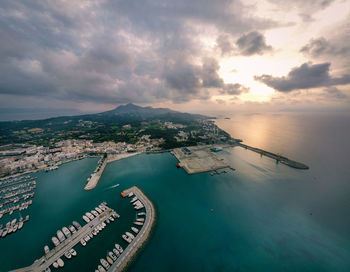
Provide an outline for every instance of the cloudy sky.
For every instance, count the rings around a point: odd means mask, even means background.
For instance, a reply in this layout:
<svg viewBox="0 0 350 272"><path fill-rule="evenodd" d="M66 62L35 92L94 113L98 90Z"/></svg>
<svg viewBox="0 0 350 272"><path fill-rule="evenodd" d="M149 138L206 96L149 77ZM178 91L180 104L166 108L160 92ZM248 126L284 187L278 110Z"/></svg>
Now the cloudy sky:
<svg viewBox="0 0 350 272"><path fill-rule="evenodd" d="M74 0L36 1L2 0L0 6L0 119L18 119L102 111L110 109L117 105L131 102L141 105L154 105L192 112L249 111L329 111L350 110L350 2L345 0L274 0L256 1L202 0L144 0L84 1Z"/></svg>

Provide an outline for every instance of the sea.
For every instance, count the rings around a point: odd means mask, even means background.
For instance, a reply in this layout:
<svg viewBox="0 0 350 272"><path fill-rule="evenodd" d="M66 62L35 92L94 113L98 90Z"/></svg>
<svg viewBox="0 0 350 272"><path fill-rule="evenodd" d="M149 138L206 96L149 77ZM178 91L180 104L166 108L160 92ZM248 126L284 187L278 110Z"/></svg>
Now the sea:
<svg viewBox="0 0 350 272"><path fill-rule="evenodd" d="M127 271L293 271L350 271L350 115L345 113L275 113L253 114L240 113L221 116L216 121L217 125L235 137L242 139L244 143L283 155L309 165L309 170L294 169L241 147L227 148L219 152L236 170L214 175L207 173L187 175L184 170L174 167L178 160L169 153L143 154L108 164L97 187L89 192L83 190L87 178L95 169L98 158L89 158L64 164L54 171L32 173L38 180L32 205L26 210L21 212L21 216L30 215L30 220L24 224L23 229L0 240L0 272L30 265L44 254L44 246L54 247L50 239L58 230L75 220L83 224L82 215L104 201L121 215L120 219L110 224L88 243L86 247L76 246L77 256L69 260L64 257L65 266L59 271L94 271L99 263L100 258L105 258L116 242L125 247L127 246L120 236L131 227L137 215L128 198L122 198L120 194L125 189L135 185L139 186L154 203L157 216L155 226L148 241L129 266ZM5 224L11 218L7 215L0 220L0 224Z"/></svg>

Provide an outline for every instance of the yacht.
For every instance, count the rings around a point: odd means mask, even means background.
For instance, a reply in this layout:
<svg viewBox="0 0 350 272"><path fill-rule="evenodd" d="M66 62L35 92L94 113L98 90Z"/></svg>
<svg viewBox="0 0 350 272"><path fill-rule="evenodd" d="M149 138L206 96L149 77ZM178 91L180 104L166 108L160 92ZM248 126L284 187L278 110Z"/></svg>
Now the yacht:
<svg viewBox="0 0 350 272"><path fill-rule="evenodd" d="M110 215L109 220L113 222L115 219L111 216Z"/></svg>
<svg viewBox="0 0 350 272"><path fill-rule="evenodd" d="M100 259L100 263L102 264L104 268L109 269L110 267L110 266L106 260L104 259Z"/></svg>
<svg viewBox="0 0 350 272"><path fill-rule="evenodd" d="M50 266L49 268L48 266L45 270L45 272L51 272Z"/></svg>
<svg viewBox="0 0 350 272"><path fill-rule="evenodd" d="M129 201L132 203L136 201L137 200L139 199L135 196L135 197L131 199L133 200Z"/></svg>
<svg viewBox="0 0 350 272"><path fill-rule="evenodd" d="M102 212L102 210L98 207L96 207L95 210L99 213L101 214Z"/></svg>
<svg viewBox="0 0 350 272"><path fill-rule="evenodd" d="M136 220L140 222L144 222L145 219L143 218L137 218Z"/></svg>
<svg viewBox="0 0 350 272"><path fill-rule="evenodd" d="M94 218L94 216L89 212L88 211L85 215L91 220L95 219Z"/></svg>
<svg viewBox="0 0 350 272"><path fill-rule="evenodd" d="M18 226L19 231L23 226L23 221L19 221Z"/></svg>
<svg viewBox="0 0 350 272"><path fill-rule="evenodd" d="M60 258L58 258L57 263L59 266L59 267L63 267L64 265L64 263L62 259Z"/></svg>
<svg viewBox="0 0 350 272"><path fill-rule="evenodd" d="M115 244L115 248L121 253L123 252L123 248L118 244Z"/></svg>
<svg viewBox="0 0 350 272"><path fill-rule="evenodd" d="M86 241L83 239L80 240L81 245L85 247L86 245Z"/></svg>
<svg viewBox="0 0 350 272"><path fill-rule="evenodd" d="M63 227L62 230L66 237L69 238L71 236L71 232L69 231L67 227Z"/></svg>
<svg viewBox="0 0 350 272"><path fill-rule="evenodd" d="M45 254L48 254L49 252L50 251L48 246L46 245L45 244L44 249Z"/></svg>
<svg viewBox="0 0 350 272"><path fill-rule="evenodd" d="M111 257L113 261L116 261L117 260L117 256L112 252L110 252L112 251L108 252L109 257Z"/></svg>
<svg viewBox="0 0 350 272"><path fill-rule="evenodd" d="M83 217L83 219L86 223L90 222L90 219L85 215L83 215L82 219Z"/></svg>
<svg viewBox="0 0 350 272"><path fill-rule="evenodd" d="M106 272L106 270L104 269L102 265L98 265L98 271L101 272Z"/></svg>
<svg viewBox="0 0 350 272"><path fill-rule="evenodd" d="M7 234L7 229L4 229L1 236L3 239Z"/></svg>
<svg viewBox="0 0 350 272"><path fill-rule="evenodd" d="M114 247L113 251L117 258L121 255L120 254L119 251L115 248Z"/></svg>
<svg viewBox="0 0 350 272"><path fill-rule="evenodd" d="M54 262L53 265L53 267L57 269L59 266L57 262Z"/></svg>
<svg viewBox="0 0 350 272"><path fill-rule="evenodd" d="M129 198L133 196L134 195L133 192L130 192L128 195Z"/></svg>
<svg viewBox="0 0 350 272"><path fill-rule="evenodd" d="M71 259L72 256L70 252L68 251L64 253L64 255L67 259Z"/></svg>
<svg viewBox="0 0 350 272"><path fill-rule="evenodd" d="M136 237L134 235L129 232L126 232L126 233L132 240Z"/></svg>
<svg viewBox="0 0 350 272"><path fill-rule="evenodd" d="M142 226L144 224L141 222L135 221L137 222L134 222L135 225Z"/></svg>
<svg viewBox="0 0 350 272"><path fill-rule="evenodd" d="M131 238L124 234L123 233L122 237L126 242L131 243L132 241L132 239Z"/></svg>
<svg viewBox="0 0 350 272"><path fill-rule="evenodd" d="M99 216L99 213L97 211L93 210L91 212L95 217Z"/></svg>
<svg viewBox="0 0 350 272"><path fill-rule="evenodd" d="M57 232L57 236L60 242L63 242L65 239L65 237L61 230L58 230Z"/></svg>
<svg viewBox="0 0 350 272"><path fill-rule="evenodd" d="M56 237L52 237L51 239L54 245L57 246L61 243L59 241Z"/></svg>
<svg viewBox="0 0 350 272"><path fill-rule="evenodd" d="M82 227L81 226L77 221L74 221L72 222L74 227L78 230Z"/></svg>
<svg viewBox="0 0 350 272"><path fill-rule="evenodd" d="M70 251L71 254L74 258L77 254L77 253L74 248L71 248Z"/></svg>
<svg viewBox="0 0 350 272"><path fill-rule="evenodd" d="M76 232L76 230L74 226L72 225L71 225L68 227L70 231L72 234Z"/></svg>
<svg viewBox="0 0 350 272"><path fill-rule="evenodd" d="M136 235L139 231L137 228L133 227L131 227L132 231L136 233Z"/></svg>
<svg viewBox="0 0 350 272"><path fill-rule="evenodd" d="M145 212L141 212L137 214L139 215L137 216L143 216L147 214Z"/></svg>
<svg viewBox="0 0 350 272"><path fill-rule="evenodd" d="M110 256L106 256L106 260L107 260L109 264L113 264L113 261L111 257Z"/></svg>

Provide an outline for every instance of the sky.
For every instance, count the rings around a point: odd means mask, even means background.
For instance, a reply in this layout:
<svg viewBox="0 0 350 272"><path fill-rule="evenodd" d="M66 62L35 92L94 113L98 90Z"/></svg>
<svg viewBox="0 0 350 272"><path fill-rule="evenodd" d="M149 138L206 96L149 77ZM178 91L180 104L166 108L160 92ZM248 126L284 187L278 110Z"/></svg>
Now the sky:
<svg viewBox="0 0 350 272"><path fill-rule="evenodd" d="M342 0L247 0L243 1L217 0L142 0L88 1L73 0L37 1L1 0L0 8L0 120L27 119L105 111L126 103L159 107L166 107L187 112L212 113L243 111L350 111L350 1Z"/></svg>

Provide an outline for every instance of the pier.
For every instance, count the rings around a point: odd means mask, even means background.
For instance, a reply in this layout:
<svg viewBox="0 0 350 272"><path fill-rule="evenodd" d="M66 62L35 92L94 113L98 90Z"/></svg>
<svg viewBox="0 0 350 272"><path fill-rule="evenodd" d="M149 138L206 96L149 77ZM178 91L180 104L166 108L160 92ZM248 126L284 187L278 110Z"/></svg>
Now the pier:
<svg viewBox="0 0 350 272"><path fill-rule="evenodd" d="M104 170L108 163L126 158L140 154L140 152L136 152L134 153L116 154L112 155L108 155L104 160L98 171L92 174L83 190L91 190L93 189L97 186L100 179L102 175Z"/></svg>
<svg viewBox="0 0 350 272"><path fill-rule="evenodd" d="M310 167L302 163L292 160L289 159L289 158L267 151L240 143L235 144L244 148L255 152L260 154L261 156L265 156L276 160L276 161L286 165L297 169L301 169L306 170Z"/></svg>
<svg viewBox="0 0 350 272"><path fill-rule="evenodd" d="M81 228L74 233L68 238L61 243L56 247L52 249L46 254L36 261L31 265L27 267L14 270L10 272L40 272L45 271L45 269L49 267L59 258L63 256L65 252L69 251L72 248L82 240L87 235L91 234L92 230L96 228L100 224L109 218L114 212L112 209L108 208L107 209Z"/></svg>
<svg viewBox="0 0 350 272"><path fill-rule="evenodd" d="M132 192L142 203L144 206L146 211L145 220L143 225L136 236L129 245L125 248L123 252L118 258L111 266L107 271L118 272L123 271L138 251L147 240L149 236L154 225L155 219L155 209L152 202L148 198L138 187L134 186L124 191L124 193L127 195Z"/></svg>

